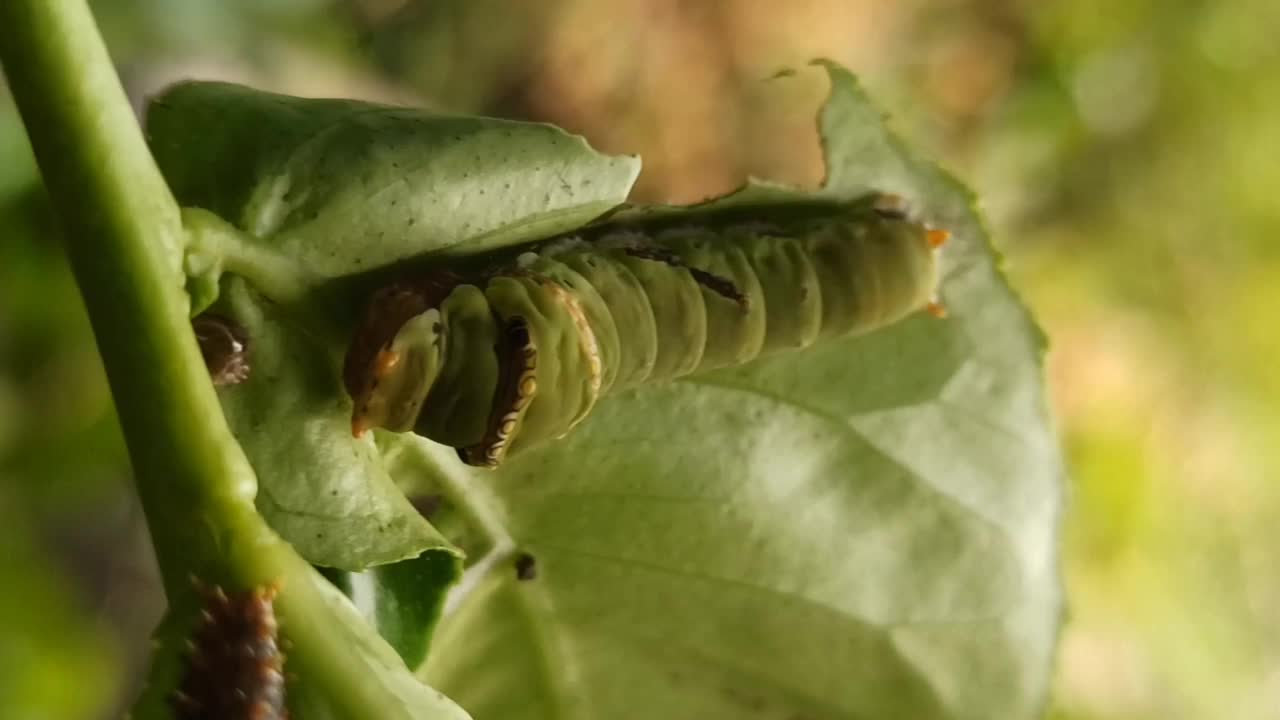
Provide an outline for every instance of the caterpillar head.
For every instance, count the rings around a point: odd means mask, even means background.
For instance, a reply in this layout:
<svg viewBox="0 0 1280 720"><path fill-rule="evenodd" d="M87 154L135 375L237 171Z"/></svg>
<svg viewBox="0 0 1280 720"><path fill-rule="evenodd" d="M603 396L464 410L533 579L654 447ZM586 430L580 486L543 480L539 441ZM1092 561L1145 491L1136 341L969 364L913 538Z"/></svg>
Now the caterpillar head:
<svg viewBox="0 0 1280 720"><path fill-rule="evenodd" d="M345 358L343 374L344 385L353 402L352 432L357 438L370 428L381 427L398 432L411 430L424 400L440 370L443 354L443 330L440 311L431 305L431 298L419 288L392 286L375 293Z"/></svg>
<svg viewBox="0 0 1280 720"><path fill-rule="evenodd" d="M907 200L900 195L885 193L874 196L871 201L871 208L878 221L887 228L886 237L899 236L894 245L907 250L896 258L895 264L901 265L903 272L889 276L915 278L913 286L902 291L924 297L926 311L938 318L945 317L946 311L938 298L937 289L938 281L937 268L939 252L952 235L948 230L934 228L920 221L914 214Z"/></svg>
<svg viewBox="0 0 1280 720"><path fill-rule="evenodd" d="M950 239L950 231L935 228L919 220L903 196L888 193L872 196L870 205L875 223L881 227L876 236L884 239L882 260L887 271L879 274L882 284L886 281L884 291L900 295L899 306L919 308L922 304L927 312L937 317L945 317L946 312L938 297L938 256L942 246Z"/></svg>

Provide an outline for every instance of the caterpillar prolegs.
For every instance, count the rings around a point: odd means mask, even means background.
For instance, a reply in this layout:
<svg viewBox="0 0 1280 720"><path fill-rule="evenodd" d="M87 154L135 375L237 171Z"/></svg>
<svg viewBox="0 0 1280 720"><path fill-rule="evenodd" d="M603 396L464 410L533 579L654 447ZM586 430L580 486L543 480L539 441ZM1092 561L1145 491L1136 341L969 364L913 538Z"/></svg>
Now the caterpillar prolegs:
<svg viewBox="0 0 1280 720"><path fill-rule="evenodd" d="M344 383L354 402L352 429L356 436L373 427L412 432L459 449L460 458L473 466L496 467L510 451L562 436L589 413L594 403L609 392L745 362L768 353L807 347L823 339L864 333L892 323L924 307L938 312L936 250L948 236L906 215L897 196L883 195L857 202L813 207L766 219L735 214L704 225L602 225L572 237L554 238L508 259L496 269L470 275L444 270L393 284L373 294L344 361Z"/></svg>

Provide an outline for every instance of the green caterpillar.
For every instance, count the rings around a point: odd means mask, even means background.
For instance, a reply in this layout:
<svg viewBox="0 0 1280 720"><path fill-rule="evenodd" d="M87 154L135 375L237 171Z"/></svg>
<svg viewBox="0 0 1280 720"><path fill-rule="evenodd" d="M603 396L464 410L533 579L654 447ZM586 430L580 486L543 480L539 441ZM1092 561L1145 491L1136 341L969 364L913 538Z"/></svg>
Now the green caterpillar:
<svg viewBox="0 0 1280 720"><path fill-rule="evenodd" d="M355 436L372 427L415 433L456 448L467 464L496 468L509 451L563 436L587 415L598 398L617 390L747 362L766 353L807 347L820 339L866 333L926 307L938 314L936 250L948 236L907 216L898 197L882 195L850 203L803 207L761 220L738 212L695 227L670 221L633 225L603 225L542 243L485 272L439 271L385 287L373 294L346 356L342 380L354 403L352 426Z"/></svg>

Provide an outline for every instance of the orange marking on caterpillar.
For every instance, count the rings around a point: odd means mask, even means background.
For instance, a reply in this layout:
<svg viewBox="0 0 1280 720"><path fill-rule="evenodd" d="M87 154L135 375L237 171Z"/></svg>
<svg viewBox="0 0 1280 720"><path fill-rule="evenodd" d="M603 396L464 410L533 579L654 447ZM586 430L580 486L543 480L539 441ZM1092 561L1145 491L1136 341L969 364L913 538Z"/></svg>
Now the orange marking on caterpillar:
<svg viewBox="0 0 1280 720"><path fill-rule="evenodd" d="M926 239L929 247L936 249L941 247L950 239L951 235L950 231L942 229L931 229L926 231Z"/></svg>
<svg viewBox="0 0 1280 720"><path fill-rule="evenodd" d="M371 428L368 419L363 415L352 417L352 436L355 438L361 438Z"/></svg>
<svg viewBox="0 0 1280 720"><path fill-rule="evenodd" d="M374 374L377 379L385 378L388 374L398 366L401 360L401 354L391 350L383 349L377 354L374 365Z"/></svg>

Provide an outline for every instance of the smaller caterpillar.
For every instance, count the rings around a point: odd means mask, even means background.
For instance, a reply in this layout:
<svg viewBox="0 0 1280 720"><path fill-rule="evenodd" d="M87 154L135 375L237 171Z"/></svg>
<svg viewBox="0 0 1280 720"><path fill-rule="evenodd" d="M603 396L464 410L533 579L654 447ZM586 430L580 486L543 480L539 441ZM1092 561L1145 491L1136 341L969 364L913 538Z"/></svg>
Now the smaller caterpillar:
<svg viewBox="0 0 1280 720"><path fill-rule="evenodd" d="M192 320L192 326L212 381L215 386L237 384L247 379L251 369L248 363L248 356L250 348L247 335L240 325L224 317L212 314L203 314Z"/></svg>
<svg viewBox="0 0 1280 720"><path fill-rule="evenodd" d="M169 698L177 720L289 720L285 704L284 657L279 648L278 629L273 603L278 588L270 585L228 594L219 586L209 587L193 579L196 589L203 599L200 619L188 642L182 677L178 687Z"/></svg>

